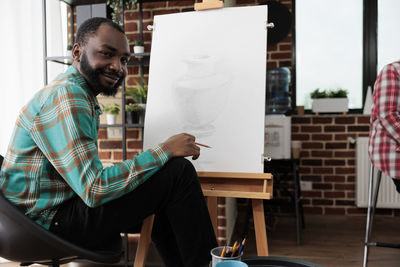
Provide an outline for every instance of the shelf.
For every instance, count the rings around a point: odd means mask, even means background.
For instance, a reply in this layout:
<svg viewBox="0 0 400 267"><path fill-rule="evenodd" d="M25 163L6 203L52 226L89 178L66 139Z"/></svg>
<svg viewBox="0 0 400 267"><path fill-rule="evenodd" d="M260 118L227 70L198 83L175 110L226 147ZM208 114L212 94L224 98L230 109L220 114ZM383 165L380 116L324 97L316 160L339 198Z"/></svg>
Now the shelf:
<svg viewBox="0 0 400 267"><path fill-rule="evenodd" d="M144 124L129 124L125 123L127 124L100 124L99 128L100 127L106 128L109 127L118 127L135 128L143 128L144 126Z"/></svg>
<svg viewBox="0 0 400 267"><path fill-rule="evenodd" d="M67 65L71 65L72 63L72 57L70 56L56 56L54 57L46 57L45 59L46 61L50 61L63 64Z"/></svg>

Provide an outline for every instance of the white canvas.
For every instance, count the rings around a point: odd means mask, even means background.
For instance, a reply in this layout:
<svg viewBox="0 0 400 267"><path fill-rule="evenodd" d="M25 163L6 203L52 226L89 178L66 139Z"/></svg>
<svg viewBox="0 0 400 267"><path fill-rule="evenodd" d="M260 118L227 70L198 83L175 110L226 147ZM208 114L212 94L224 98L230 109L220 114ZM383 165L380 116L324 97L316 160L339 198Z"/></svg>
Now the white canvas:
<svg viewBox="0 0 400 267"><path fill-rule="evenodd" d="M184 131L196 136L196 141L211 146L211 150L202 146L200 158L192 162L198 171L243 172L263 173L262 157L264 146L264 130L267 34L266 28L267 14L267 6L256 6L252 7L240 7L155 16L149 75L149 88L144 133L144 149L149 148L166 140L170 136Z"/></svg>

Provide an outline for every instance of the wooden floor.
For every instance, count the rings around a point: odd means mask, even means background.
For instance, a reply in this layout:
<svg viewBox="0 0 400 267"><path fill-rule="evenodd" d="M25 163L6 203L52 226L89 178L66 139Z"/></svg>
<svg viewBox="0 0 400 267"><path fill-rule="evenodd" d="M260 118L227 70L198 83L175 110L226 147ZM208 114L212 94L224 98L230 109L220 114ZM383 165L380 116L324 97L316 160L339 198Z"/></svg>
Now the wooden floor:
<svg viewBox="0 0 400 267"><path fill-rule="evenodd" d="M329 267L347 267L362 266L363 248L365 225L365 217L327 216L305 215L306 227L303 231L302 246L296 246L296 239L295 222L294 218L275 217L267 219L269 228L268 235L269 251L271 256L289 257L303 260ZM376 215L374 226L373 237L379 237L379 241L394 242L400 242L400 217L396 218ZM373 247L370 250L370 256L369 267L380 266L391 267L400 266L400 249L381 248ZM248 234L248 241L244 253L244 257L247 257L256 255L254 234L254 229L250 226ZM151 266L157 266L154 262L159 262L159 258L152 253ZM2 263L0 267L14 267L19 265L16 263ZM66 267L71 267L84 266L81 264L74 263L62 266ZM235 238L241 234L235 233ZM101 266L92 264L87 266Z"/></svg>

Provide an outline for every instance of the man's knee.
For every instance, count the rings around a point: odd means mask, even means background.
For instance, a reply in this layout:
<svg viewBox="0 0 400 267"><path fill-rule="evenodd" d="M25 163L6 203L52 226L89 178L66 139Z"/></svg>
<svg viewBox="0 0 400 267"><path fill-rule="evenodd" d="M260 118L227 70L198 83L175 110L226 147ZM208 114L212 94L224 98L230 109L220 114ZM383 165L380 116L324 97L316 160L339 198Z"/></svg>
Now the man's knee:
<svg viewBox="0 0 400 267"><path fill-rule="evenodd" d="M188 160L182 157L176 157L178 158L173 158L169 160L165 167L170 169L173 172L172 175L179 179L180 178L184 179L186 181L196 180L197 182L197 173L192 163Z"/></svg>

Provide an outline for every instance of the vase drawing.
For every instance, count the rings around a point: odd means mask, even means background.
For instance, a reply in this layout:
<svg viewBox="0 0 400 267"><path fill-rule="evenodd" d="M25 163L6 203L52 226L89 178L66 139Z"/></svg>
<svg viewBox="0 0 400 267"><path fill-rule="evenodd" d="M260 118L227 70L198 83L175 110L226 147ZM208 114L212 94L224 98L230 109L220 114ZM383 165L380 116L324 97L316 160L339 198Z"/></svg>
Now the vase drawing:
<svg viewBox="0 0 400 267"><path fill-rule="evenodd" d="M216 129L213 123L224 109L226 105L229 95L230 75L226 72L217 69L218 61L215 57L207 55L198 55L194 56L186 57L182 60L187 66L187 71L174 82L173 88L174 98L176 101L177 113L183 124L183 130L198 137L206 137L212 135Z"/></svg>

